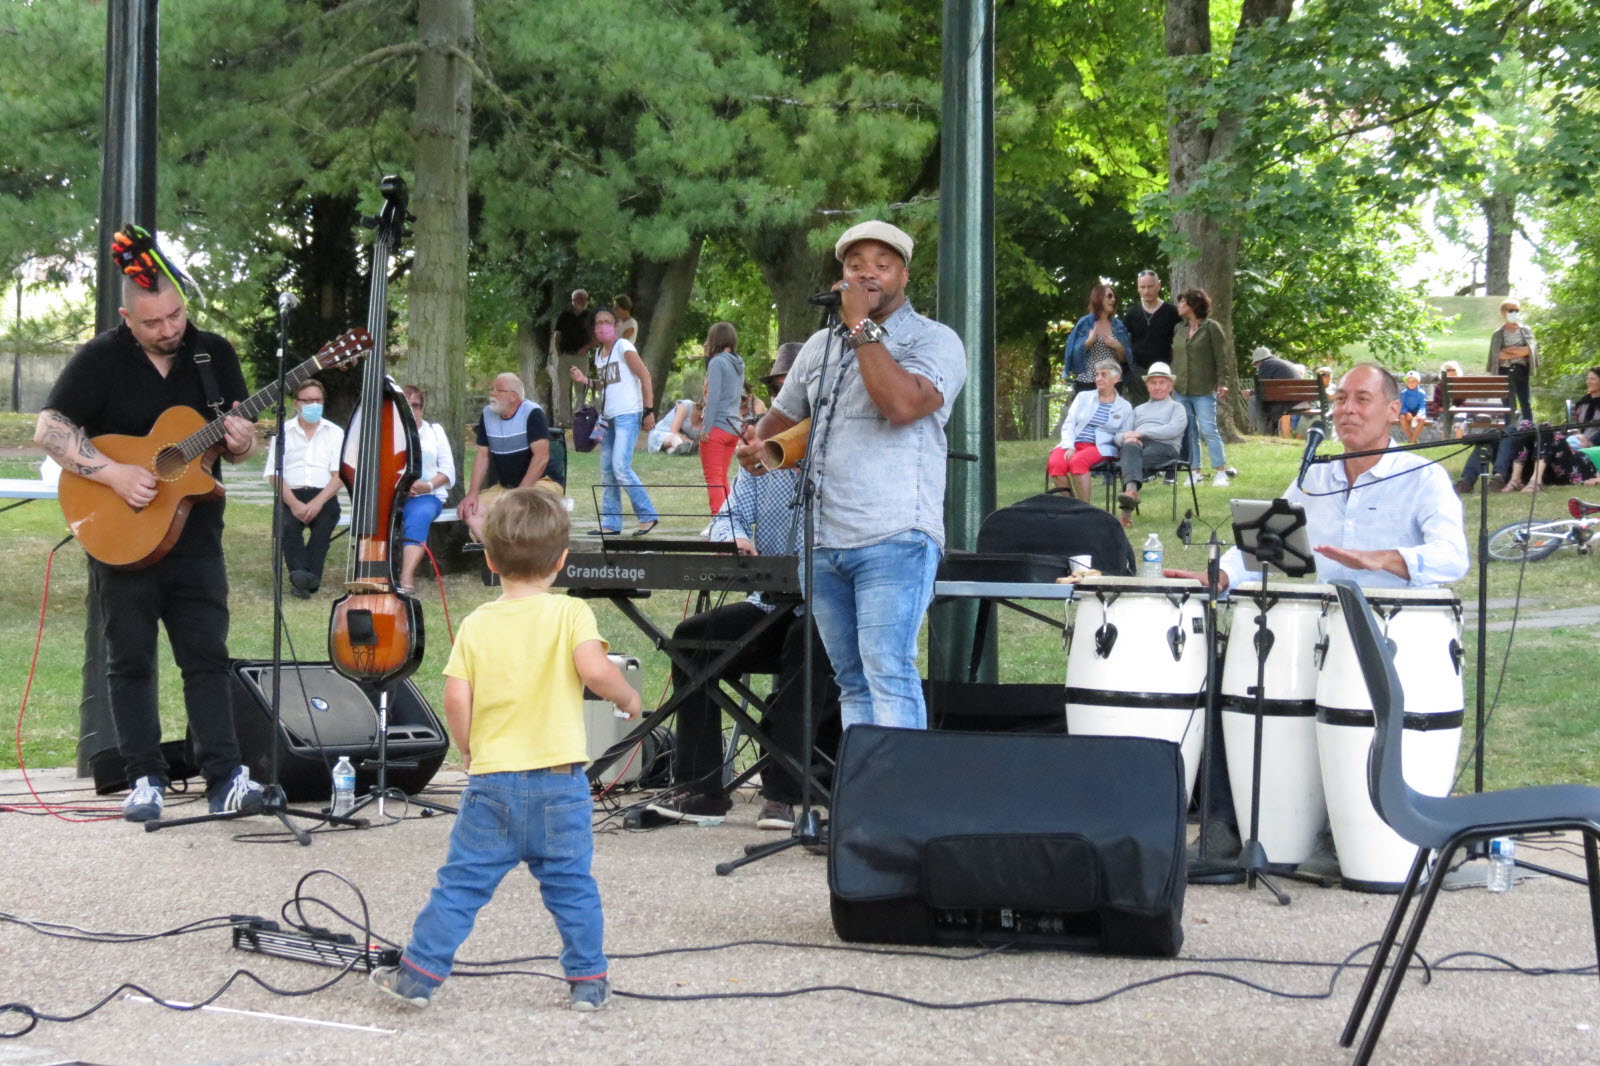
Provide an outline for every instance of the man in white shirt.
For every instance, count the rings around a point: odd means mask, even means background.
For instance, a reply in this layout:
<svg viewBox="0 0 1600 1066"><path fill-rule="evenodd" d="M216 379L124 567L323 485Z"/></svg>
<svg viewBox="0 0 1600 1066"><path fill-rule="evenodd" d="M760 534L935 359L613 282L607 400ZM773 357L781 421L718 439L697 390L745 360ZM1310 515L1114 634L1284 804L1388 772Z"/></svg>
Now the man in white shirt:
<svg viewBox="0 0 1600 1066"><path fill-rule="evenodd" d="M1366 588L1431 588L1460 580L1470 567L1460 500L1445 469L1413 452L1392 452L1313 465L1301 486L1290 485L1283 498L1306 509L1308 534L1316 555L1316 580L1322 583L1345 577ZM1391 444L1390 427L1399 419L1399 385L1391 374L1378 365L1364 362L1349 370L1333 392L1332 418L1345 453L1385 449ZM1247 569L1241 553L1233 548L1221 559L1223 588L1260 577Z"/></svg>
<svg viewBox="0 0 1600 1066"><path fill-rule="evenodd" d="M278 438L274 437L267 452L265 476L278 492L278 505L282 510L281 539L284 562L289 574L291 595L308 599L319 587L327 551L341 513L337 494L342 486L339 470L344 438L343 428L323 418L324 389L314 378L301 384L295 393L297 416L285 422L282 484L276 476Z"/></svg>

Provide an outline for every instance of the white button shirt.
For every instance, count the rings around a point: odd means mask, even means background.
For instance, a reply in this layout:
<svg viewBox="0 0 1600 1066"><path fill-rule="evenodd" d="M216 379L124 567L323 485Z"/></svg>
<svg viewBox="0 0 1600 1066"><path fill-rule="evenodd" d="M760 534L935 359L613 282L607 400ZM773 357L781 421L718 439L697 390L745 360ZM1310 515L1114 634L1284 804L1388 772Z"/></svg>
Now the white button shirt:
<svg viewBox="0 0 1600 1066"><path fill-rule="evenodd" d="M287 421L284 432L288 443L284 456L284 482L291 488L322 488L338 473L345 434L339 426L326 419L319 422L311 435L307 436L297 416ZM263 476L270 481L276 474L278 437L274 436L269 442Z"/></svg>
<svg viewBox="0 0 1600 1066"><path fill-rule="evenodd" d="M1470 568L1465 536L1462 504L1445 469L1411 452L1392 452L1385 455L1350 488L1344 463L1339 460L1313 465L1304 479L1305 489L1292 485L1283 493L1286 500L1305 509L1311 546L1327 545L1359 550L1398 550L1408 567L1409 580L1386 571L1354 570L1319 554L1315 555L1317 581L1324 583L1344 577L1364 588L1432 588L1462 579ZM1259 572L1248 570L1239 549L1231 549L1222 556L1221 565L1233 589L1243 581L1260 580Z"/></svg>

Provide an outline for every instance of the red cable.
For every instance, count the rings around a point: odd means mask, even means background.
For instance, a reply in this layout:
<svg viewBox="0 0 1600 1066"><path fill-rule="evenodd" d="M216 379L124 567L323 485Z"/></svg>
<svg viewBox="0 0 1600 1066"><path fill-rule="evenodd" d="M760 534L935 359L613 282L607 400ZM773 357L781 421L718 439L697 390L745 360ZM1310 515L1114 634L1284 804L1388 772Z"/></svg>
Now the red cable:
<svg viewBox="0 0 1600 1066"><path fill-rule="evenodd" d="M24 718L36 670L46 616L54 555L61 545L59 543L48 555L36 638L21 704L17 717L15 731L15 744L19 768L29 792L37 802L27 806L36 806L53 817L66 822L92 822L120 819L120 813L88 817L68 817L60 811L77 811L72 807L56 807L43 800L32 784L24 758L22 742Z"/></svg>
<svg viewBox="0 0 1600 1066"><path fill-rule="evenodd" d="M442 607L451 644L453 645L454 641L453 630L441 572L436 559L426 543L422 543L424 550L434 571L440 594Z"/></svg>

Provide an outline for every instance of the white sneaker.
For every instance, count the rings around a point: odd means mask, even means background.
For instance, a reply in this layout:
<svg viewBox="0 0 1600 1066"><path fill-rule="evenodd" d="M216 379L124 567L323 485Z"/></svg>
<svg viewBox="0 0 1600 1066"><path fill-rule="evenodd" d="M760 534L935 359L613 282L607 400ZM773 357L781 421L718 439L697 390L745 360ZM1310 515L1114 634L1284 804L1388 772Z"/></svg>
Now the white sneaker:
<svg viewBox="0 0 1600 1066"><path fill-rule="evenodd" d="M1223 470L1218 470L1215 474L1211 482L1211 487L1227 487L1230 483L1230 479L1227 473Z"/></svg>
<svg viewBox="0 0 1600 1066"><path fill-rule="evenodd" d="M1197 470L1192 470L1189 474L1187 484L1197 486L1205 483L1204 475Z"/></svg>
<svg viewBox="0 0 1600 1066"><path fill-rule="evenodd" d="M162 816L164 804L162 779L144 775L136 780L122 806L122 816L124 820L132 822L145 822L157 820Z"/></svg>

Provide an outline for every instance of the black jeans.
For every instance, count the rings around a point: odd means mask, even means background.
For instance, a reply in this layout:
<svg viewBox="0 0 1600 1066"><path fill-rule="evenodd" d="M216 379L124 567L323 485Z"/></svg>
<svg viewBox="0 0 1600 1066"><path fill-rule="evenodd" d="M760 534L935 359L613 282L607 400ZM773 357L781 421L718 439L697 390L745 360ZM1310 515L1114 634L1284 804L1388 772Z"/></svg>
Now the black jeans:
<svg viewBox="0 0 1600 1066"><path fill-rule="evenodd" d="M1136 488L1146 481L1151 470L1171 462L1179 457L1177 447L1161 440L1150 440L1142 443L1122 444L1119 454L1119 463L1123 482Z"/></svg>
<svg viewBox="0 0 1600 1066"><path fill-rule="evenodd" d="M341 513L339 498L335 495L327 500L310 524L302 522L291 514L280 498L276 505L282 513L281 538L283 557L286 569L291 576L298 571L313 575L306 591L315 591L319 587L327 553ZM314 487L291 488L292 494L302 503L309 502L322 490Z"/></svg>
<svg viewBox="0 0 1600 1066"><path fill-rule="evenodd" d="M790 612L787 619L776 623L731 661L723 676L757 673L778 674L777 689L761 724L776 745L799 762L806 739L803 728L804 619ZM719 793L723 787L720 772L724 762L721 711L708 695L698 691L685 698L676 711L673 781L705 794ZM689 617L674 629L674 640L732 641L740 638L767 616L760 606L740 601ZM813 724L814 731L826 720L838 721L838 692L826 654L819 638L814 645L814 687L821 696L821 710ZM799 801L799 780L774 761L763 771L763 796L791 803ZM687 684L688 674L676 664L671 669L675 691ZM692 653L694 662L708 663L722 653L720 649Z"/></svg>
<svg viewBox="0 0 1600 1066"><path fill-rule="evenodd" d="M93 587L100 600L104 620L110 707L130 783L142 776L168 777L168 769L160 750L161 732L157 694L157 628L163 625L183 679L184 700L196 756L208 786L224 781L241 762L232 709L232 683L227 643L229 623L227 573L222 555L167 557L150 569L117 572L91 559Z"/></svg>

